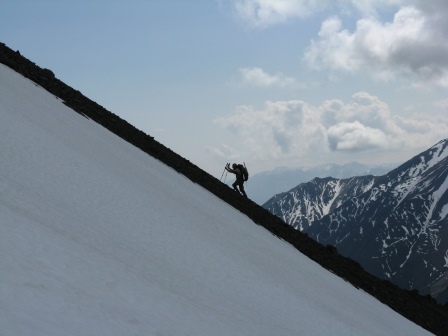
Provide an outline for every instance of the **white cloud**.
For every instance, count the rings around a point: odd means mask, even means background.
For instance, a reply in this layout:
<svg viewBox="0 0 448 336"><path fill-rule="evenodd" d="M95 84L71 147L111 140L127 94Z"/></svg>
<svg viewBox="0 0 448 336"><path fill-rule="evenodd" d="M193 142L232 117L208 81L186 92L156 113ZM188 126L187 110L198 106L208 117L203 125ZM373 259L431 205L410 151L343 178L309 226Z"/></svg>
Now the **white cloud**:
<svg viewBox="0 0 448 336"><path fill-rule="evenodd" d="M448 22L448 1L442 0L419 1L415 0L321 0L234 0L232 3L237 16L252 27L265 27L286 22L293 19L302 19L321 11L331 9L335 15L323 21L317 40L312 41L305 54L304 58L313 69L331 69L355 72L366 72L381 80L390 80L398 77L412 79L415 87L423 87L429 84L448 87ZM354 31L345 30L341 17L346 14L359 15ZM396 11L392 22L382 20L380 13L385 9ZM353 9L358 10L353 14Z"/></svg>
<svg viewBox="0 0 448 336"><path fill-rule="evenodd" d="M354 0L350 1L351 5L360 11L363 16L377 16L377 10L382 8L391 7L397 7L405 4L409 5L416 2L416 0ZM342 4L345 2L343 1L337 1Z"/></svg>
<svg viewBox="0 0 448 336"><path fill-rule="evenodd" d="M365 150L375 148L387 148L388 144L387 136L383 131L366 126L357 121L349 123L343 122L330 127L327 131L328 137L328 143L331 150L339 150L343 151L348 150Z"/></svg>
<svg viewBox="0 0 448 336"><path fill-rule="evenodd" d="M307 144L296 140L299 138L310 138L317 137L315 133L319 133L318 129L319 125L313 120L315 117L313 109L306 103L297 100L295 101L266 102L264 110L256 110L250 106L241 106L237 108L233 115L215 120L216 123L232 132L242 146L241 150L248 151L262 159L266 159L279 158L284 155L295 155L298 153L304 154L306 152Z"/></svg>
<svg viewBox="0 0 448 336"><path fill-rule="evenodd" d="M384 23L375 17L369 17L358 20L354 33L342 28L342 20L337 17L329 18L322 23L318 39L313 41L303 57L313 69L329 69L344 70L353 72L366 71L379 78L389 79L398 75L416 78L421 81L448 87L448 35L440 33L440 29L447 29L448 25L442 20L437 19L440 13L428 10L422 10L416 7L403 7L395 14L393 22ZM440 8L447 9L448 5Z"/></svg>
<svg viewBox="0 0 448 336"><path fill-rule="evenodd" d="M269 74L262 69L257 67L250 68L242 68L238 70L241 76L241 84L244 85L254 86L261 87L270 87L277 86L281 87L292 86L296 86L297 84L294 78L284 76L283 74L279 73L272 75Z"/></svg>
<svg viewBox="0 0 448 336"><path fill-rule="evenodd" d="M257 110L250 106L240 106L232 115L214 120L217 124L231 131L241 147L237 150L251 156L254 160L272 160L305 157L311 155L339 152L355 151L362 152L374 149L379 150L398 150L403 151L415 148L429 147L441 139L445 138L448 133L448 116L439 116L417 115L409 118L405 118L392 115L387 105L378 98L365 92L360 92L353 95L351 101L346 103L339 100L327 100L317 107L300 100L267 102L262 110Z"/></svg>
<svg viewBox="0 0 448 336"><path fill-rule="evenodd" d="M253 27L266 27L274 24L283 23L293 18L299 18L308 16L320 8L324 2L328 2L329 1L305 0L234 0L233 3L237 16L239 17Z"/></svg>
<svg viewBox="0 0 448 336"><path fill-rule="evenodd" d="M352 96L352 101L346 105L342 101L334 100L324 101L319 108L321 113L321 122L327 127L342 122L346 122L351 123L357 121L361 122L362 124L375 129L381 129L388 130L392 128L390 111L388 105L380 100L378 97L370 95L366 92L358 92Z"/></svg>
<svg viewBox="0 0 448 336"><path fill-rule="evenodd" d="M356 9L364 16L375 16L378 8L392 7L396 7L403 4L408 4L418 2L417 0L353 0L349 1L345 0L233 0L232 5L237 16L251 27L256 28L265 28L272 25L281 24L293 19L303 19L327 9L331 7L345 13L352 8Z"/></svg>

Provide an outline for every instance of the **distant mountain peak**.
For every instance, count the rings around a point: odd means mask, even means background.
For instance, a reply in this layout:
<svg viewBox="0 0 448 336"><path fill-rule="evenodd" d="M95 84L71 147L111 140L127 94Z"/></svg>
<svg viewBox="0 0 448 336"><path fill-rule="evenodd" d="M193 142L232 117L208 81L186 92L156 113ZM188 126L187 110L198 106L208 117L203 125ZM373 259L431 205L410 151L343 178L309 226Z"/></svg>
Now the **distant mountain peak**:
<svg viewBox="0 0 448 336"><path fill-rule="evenodd" d="M362 176L369 175L380 176L386 174L399 164L381 165L367 165L356 162L351 162L346 164L341 165L333 163L327 163L311 167L302 167L294 168L278 167L273 170L259 173L254 175L251 179L249 189L252 199L259 204L263 204L275 195L292 189L301 183L305 183L311 181L314 177L324 178L328 177L339 178L349 178L355 176Z"/></svg>

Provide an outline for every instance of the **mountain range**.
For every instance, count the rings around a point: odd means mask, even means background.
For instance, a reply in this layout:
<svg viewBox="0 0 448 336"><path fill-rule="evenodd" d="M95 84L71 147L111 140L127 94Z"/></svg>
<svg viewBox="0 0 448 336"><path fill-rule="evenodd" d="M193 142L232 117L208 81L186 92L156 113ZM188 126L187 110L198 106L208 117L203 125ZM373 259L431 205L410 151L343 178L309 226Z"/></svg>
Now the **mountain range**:
<svg viewBox="0 0 448 336"><path fill-rule="evenodd" d="M275 195L290 190L298 185L309 181L316 177L323 178L328 177L332 177L340 179L356 176L370 175L379 176L383 175L399 165L397 164L371 165L367 165L356 162L353 162L342 165L331 163L310 167L301 167L295 168L279 167L273 170L261 172L253 175L250 179L248 186L250 190L250 196L252 200L261 205L265 203Z"/></svg>
<svg viewBox="0 0 448 336"><path fill-rule="evenodd" d="M316 178L309 182L301 184L288 192L276 195L263 206L295 228L307 234L321 244L334 246L338 252L357 261L369 272L380 278L389 280L403 288L416 289L422 294L429 294L442 303L448 303L448 138L438 143L383 176L363 176L344 179L330 178Z"/></svg>

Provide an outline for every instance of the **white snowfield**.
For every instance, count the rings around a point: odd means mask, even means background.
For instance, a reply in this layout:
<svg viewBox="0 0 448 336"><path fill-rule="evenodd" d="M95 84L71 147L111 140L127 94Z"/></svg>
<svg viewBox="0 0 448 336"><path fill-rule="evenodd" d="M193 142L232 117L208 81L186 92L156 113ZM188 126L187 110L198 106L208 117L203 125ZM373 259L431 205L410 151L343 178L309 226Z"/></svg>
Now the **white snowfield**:
<svg viewBox="0 0 448 336"><path fill-rule="evenodd" d="M259 336L306 335L426 335L430 333L406 319L372 297L327 271L210 193L90 120L74 112L49 93L0 63L0 332L1 336L126 335Z"/></svg>

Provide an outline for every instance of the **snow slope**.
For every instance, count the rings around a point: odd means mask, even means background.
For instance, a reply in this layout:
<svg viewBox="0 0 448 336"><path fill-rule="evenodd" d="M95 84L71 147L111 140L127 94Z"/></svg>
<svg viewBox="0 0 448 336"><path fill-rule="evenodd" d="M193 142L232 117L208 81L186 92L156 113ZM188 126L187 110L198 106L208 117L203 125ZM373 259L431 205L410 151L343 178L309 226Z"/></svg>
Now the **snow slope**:
<svg viewBox="0 0 448 336"><path fill-rule="evenodd" d="M322 268L207 191L93 122L72 111L45 90L0 64L0 323L2 336L38 335L208 335L425 335L429 333L371 297Z"/></svg>

